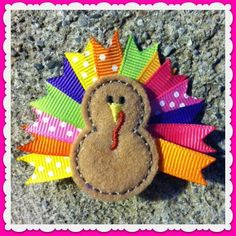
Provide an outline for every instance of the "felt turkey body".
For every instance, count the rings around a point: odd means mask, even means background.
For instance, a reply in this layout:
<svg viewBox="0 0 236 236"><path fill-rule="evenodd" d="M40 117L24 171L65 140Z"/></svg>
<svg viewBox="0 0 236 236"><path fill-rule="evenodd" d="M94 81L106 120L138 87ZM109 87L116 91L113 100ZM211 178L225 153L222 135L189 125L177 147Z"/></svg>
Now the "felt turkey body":
<svg viewBox="0 0 236 236"><path fill-rule="evenodd" d="M146 129L145 130L150 114L150 105L146 94L143 88L136 82L121 77L107 78L95 83L86 93L82 105L82 113L87 127L82 131L78 138L74 143L71 156L72 163L73 177L75 181L79 186L92 195L98 198L106 200L116 200L126 198L142 191L153 180L158 168L158 155L155 142Z"/></svg>
<svg viewBox="0 0 236 236"><path fill-rule="evenodd" d="M75 183L84 191L94 198L111 201L125 199L138 194L150 184L158 171L189 181L205 185L206 183L202 175L201 170L213 162L214 158L206 154L215 151L202 141L215 127L195 123L195 119L203 105L202 99L197 99L187 94L188 83L186 76L173 74L169 58L161 66L156 45L139 52L131 36L128 41L123 56L118 35L115 31L110 48L104 48L92 38L82 53L65 53L64 66L64 75L49 79L47 83L48 94L44 97L31 103L37 118L36 122L26 127L26 131L32 134L34 141L18 148L23 151L31 153L17 159L29 163L35 167L34 172L25 184L39 183L72 177Z"/></svg>

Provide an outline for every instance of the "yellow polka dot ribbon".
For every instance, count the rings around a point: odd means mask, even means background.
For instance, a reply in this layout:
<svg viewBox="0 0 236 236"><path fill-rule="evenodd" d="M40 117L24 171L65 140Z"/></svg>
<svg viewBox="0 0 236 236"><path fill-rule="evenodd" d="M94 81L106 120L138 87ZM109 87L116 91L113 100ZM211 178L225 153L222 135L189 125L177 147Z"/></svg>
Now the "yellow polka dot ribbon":
<svg viewBox="0 0 236 236"><path fill-rule="evenodd" d="M36 154L32 153L32 154L27 155L17 158L17 160L26 162L33 166L35 168L33 173L31 177L27 180L26 185L30 184L39 183L57 180L71 177L72 175L70 165L70 158L66 156L56 156L46 155Z"/></svg>
<svg viewBox="0 0 236 236"><path fill-rule="evenodd" d="M83 53L73 52L69 52L65 53L65 56L68 60L72 68L80 82L85 90L93 83L98 79L96 71L96 65L95 67L94 57L93 46L91 40L90 40L87 45Z"/></svg>

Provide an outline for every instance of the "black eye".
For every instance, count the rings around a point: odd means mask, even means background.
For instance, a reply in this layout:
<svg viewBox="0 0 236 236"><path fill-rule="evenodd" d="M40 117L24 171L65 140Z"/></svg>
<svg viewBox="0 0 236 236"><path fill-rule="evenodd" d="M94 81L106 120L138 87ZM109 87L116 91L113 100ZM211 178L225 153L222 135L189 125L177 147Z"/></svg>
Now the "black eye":
<svg viewBox="0 0 236 236"><path fill-rule="evenodd" d="M107 103L113 103L113 97L111 96L107 96L106 99Z"/></svg>
<svg viewBox="0 0 236 236"><path fill-rule="evenodd" d="M120 104L124 104L125 103L125 99L122 95L120 98L119 96L119 102Z"/></svg>

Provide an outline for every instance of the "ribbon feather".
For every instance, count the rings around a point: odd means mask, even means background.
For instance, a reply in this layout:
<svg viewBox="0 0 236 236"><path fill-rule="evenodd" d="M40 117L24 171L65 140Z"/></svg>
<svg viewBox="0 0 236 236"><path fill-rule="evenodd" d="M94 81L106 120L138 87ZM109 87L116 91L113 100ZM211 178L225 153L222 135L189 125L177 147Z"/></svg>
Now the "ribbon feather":
<svg viewBox="0 0 236 236"><path fill-rule="evenodd" d="M20 150L26 152L40 154L53 155L57 155L62 156L60 155L67 156L68 156L70 152L71 144L66 142L59 141L54 139L48 138L38 135L32 134L34 135L32 135L34 139L28 143L22 146L16 147Z"/></svg>
<svg viewBox="0 0 236 236"><path fill-rule="evenodd" d="M137 80L141 83L144 84L147 82L160 67L161 66L158 54L156 51L153 56L146 66L144 68L139 76Z"/></svg>
<svg viewBox="0 0 236 236"><path fill-rule="evenodd" d="M157 124L153 125L150 125L148 129L152 136L156 138L161 138L168 141L200 152L206 153L215 152L215 150L206 144L203 140L205 137L215 130L215 127L211 126L194 124Z"/></svg>
<svg viewBox="0 0 236 236"><path fill-rule="evenodd" d="M28 163L34 166L34 171L31 177L27 180L25 184L27 185L37 183L47 182L61 179L68 178L72 176L72 174L70 166L70 158L67 156L62 156L42 155L34 153L27 155L17 158L18 161L23 161Z"/></svg>
<svg viewBox="0 0 236 236"><path fill-rule="evenodd" d="M48 94L45 96L37 100L30 103L31 106L55 117L78 128L82 128L84 127L84 123L81 112L81 105L79 104L69 97L56 88L51 85L47 83L47 88Z"/></svg>
<svg viewBox="0 0 236 236"><path fill-rule="evenodd" d="M143 69L153 57L157 51L158 45L156 44L142 51L139 50L136 45L132 36L130 36L127 43L125 50L124 55L120 69L119 74L132 79L136 80L140 75Z"/></svg>
<svg viewBox="0 0 236 236"><path fill-rule="evenodd" d="M111 45L109 48L105 48L101 45L93 38L92 37L91 42L93 47L95 64L96 66L96 70L98 78L117 75L121 64L122 58L122 51L119 40L119 35L117 31L114 34Z"/></svg>
<svg viewBox="0 0 236 236"><path fill-rule="evenodd" d="M169 142L162 139L157 139L156 142L160 157L160 171L167 174L186 180L192 182L204 185L206 185L206 182L201 172L205 168L215 161L215 158L202 153L191 150Z"/></svg>
<svg viewBox="0 0 236 236"><path fill-rule="evenodd" d="M25 128L26 132L30 133L35 134L49 138L58 140L64 142L72 143L76 138L79 135L80 129L75 127L75 126L68 124L52 116L38 110L33 110L33 112L35 112L37 117L36 121L33 124L29 125Z"/></svg>
<svg viewBox="0 0 236 236"><path fill-rule="evenodd" d="M183 107L193 105L199 103L203 101L202 99L197 99L191 96L187 95L188 80L184 80L167 91L153 100L151 102L152 114L159 114L165 112L171 111Z"/></svg>
<svg viewBox="0 0 236 236"><path fill-rule="evenodd" d="M63 63L64 67L64 72L63 76L60 76L55 78L51 78L47 80L47 82L65 94L70 97L74 100L79 103L81 103L84 95L85 90L83 88L81 84L76 76L67 59L64 59Z"/></svg>
<svg viewBox="0 0 236 236"><path fill-rule="evenodd" d="M181 75L172 75L171 61L168 58L163 65L158 69L144 85L144 87L147 91L150 101L154 99L159 96L173 87L186 79L188 77Z"/></svg>
<svg viewBox="0 0 236 236"><path fill-rule="evenodd" d="M152 116L149 121L150 124L163 123L194 123L199 113L202 111L203 107L203 102L189 106L185 107L175 110L167 112L162 113L158 115Z"/></svg>
<svg viewBox="0 0 236 236"><path fill-rule="evenodd" d="M95 65L93 47L91 40L90 40L82 53L67 52L65 55L69 62L73 70L77 77L77 78L80 82L85 90L91 85L98 79Z"/></svg>

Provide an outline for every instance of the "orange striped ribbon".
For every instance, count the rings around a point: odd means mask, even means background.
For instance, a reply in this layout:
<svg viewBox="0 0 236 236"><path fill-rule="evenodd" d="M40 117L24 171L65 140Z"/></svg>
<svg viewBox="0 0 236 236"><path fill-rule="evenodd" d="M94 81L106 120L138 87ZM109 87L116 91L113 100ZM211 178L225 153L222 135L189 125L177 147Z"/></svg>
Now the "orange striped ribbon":
<svg viewBox="0 0 236 236"><path fill-rule="evenodd" d="M151 59L142 71L140 75L137 80L141 83L144 84L148 81L155 72L159 69L161 64L160 63L159 57L157 52L155 52L155 53Z"/></svg>
<svg viewBox="0 0 236 236"><path fill-rule="evenodd" d="M173 143L166 141L162 139L157 139L156 142L160 157L160 171L173 176L186 180L204 185L206 185L206 182L201 172L205 168L215 161L215 158L192 150L187 148L182 147Z"/></svg>
<svg viewBox="0 0 236 236"><path fill-rule="evenodd" d="M94 38L90 39L93 46L95 65L96 65L96 70L98 77L110 76L117 75L121 64L122 58L122 51L119 40L119 35L117 31L114 34L111 45L109 48L105 48L100 45Z"/></svg>
<svg viewBox="0 0 236 236"><path fill-rule="evenodd" d="M71 144L69 143L64 142L38 135L33 134L33 141L30 142L25 145L17 147L20 150L26 152L34 153L39 154L53 155L64 156L68 156L70 152Z"/></svg>

